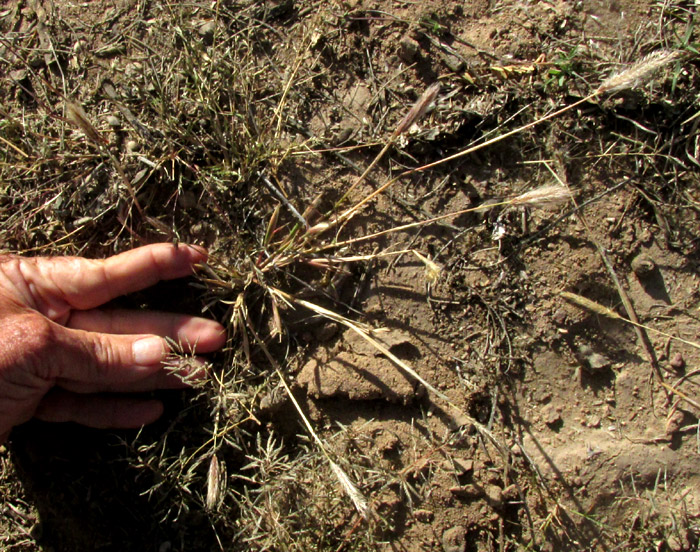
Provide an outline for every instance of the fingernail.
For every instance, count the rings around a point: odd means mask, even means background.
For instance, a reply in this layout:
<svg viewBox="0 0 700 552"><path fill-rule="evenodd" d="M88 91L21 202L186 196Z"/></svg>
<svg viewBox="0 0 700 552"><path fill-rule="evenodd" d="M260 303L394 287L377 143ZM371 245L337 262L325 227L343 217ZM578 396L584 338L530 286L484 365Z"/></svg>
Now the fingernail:
<svg viewBox="0 0 700 552"><path fill-rule="evenodd" d="M133 363L139 365L146 366L158 363L162 360L165 352L165 348L163 340L157 337L149 337L135 341L132 345Z"/></svg>

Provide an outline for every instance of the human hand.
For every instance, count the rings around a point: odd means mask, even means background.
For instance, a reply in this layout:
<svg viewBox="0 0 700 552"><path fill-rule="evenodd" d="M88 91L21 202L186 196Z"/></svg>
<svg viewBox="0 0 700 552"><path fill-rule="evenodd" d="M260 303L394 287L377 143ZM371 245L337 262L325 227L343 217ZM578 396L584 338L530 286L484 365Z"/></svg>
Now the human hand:
<svg viewBox="0 0 700 552"><path fill-rule="evenodd" d="M156 244L139 248L102 260L91 260L75 257L36 257L0 256L0 444L4 441L13 427L34 417L47 421L71 421L97 428L115 427L134 428L154 421L162 414L161 402L115 393L131 393L186 386L180 377L163 369L162 362L169 349L165 336L203 353L212 352L223 346L225 339L224 327L213 321L196 317L166 313L117 310L97 310L99 306L119 296L150 287L159 281L183 277L192 274L193 265L206 259L206 253L190 245Z"/></svg>

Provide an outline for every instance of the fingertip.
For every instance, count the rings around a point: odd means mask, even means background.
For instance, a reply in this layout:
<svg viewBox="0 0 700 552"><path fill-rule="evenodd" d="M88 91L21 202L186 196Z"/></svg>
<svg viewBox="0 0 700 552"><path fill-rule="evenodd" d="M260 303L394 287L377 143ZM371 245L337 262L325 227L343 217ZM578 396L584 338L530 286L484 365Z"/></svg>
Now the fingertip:
<svg viewBox="0 0 700 552"><path fill-rule="evenodd" d="M184 244L180 243L176 244L165 242L161 242L141 247L125 254L132 253L139 250L148 250L155 258L160 260L159 264L163 267L179 267L179 270L186 268L190 270L194 264L205 262L208 257L208 252L204 247L192 244ZM186 274L178 274L178 277ZM171 277L165 277L166 280Z"/></svg>
<svg viewBox="0 0 700 552"><path fill-rule="evenodd" d="M116 421L115 427L130 428L137 428L154 422L160 418L164 411L164 407L161 401L153 399L151 400L136 401L131 405L129 409L123 409L120 416Z"/></svg>
<svg viewBox="0 0 700 552"><path fill-rule="evenodd" d="M226 329L219 323L213 320L198 317L186 318L177 330L177 339L181 343L191 352L207 353L216 351L222 348L226 342L227 338Z"/></svg>
<svg viewBox="0 0 700 552"><path fill-rule="evenodd" d="M209 323L204 336L207 340L207 350L199 350L202 352L211 352L220 350L225 344L227 340L227 333L225 327L216 321L208 320Z"/></svg>
<svg viewBox="0 0 700 552"><path fill-rule="evenodd" d="M192 244L180 244L173 246L179 251L186 251L188 255L190 264L194 264L204 262L208 259L208 251L203 247L198 245Z"/></svg>
<svg viewBox="0 0 700 552"><path fill-rule="evenodd" d="M140 366L147 366L159 363L165 356L167 348L167 344L164 339L156 336L147 336L149 337L139 338L132 343L132 354L133 364Z"/></svg>

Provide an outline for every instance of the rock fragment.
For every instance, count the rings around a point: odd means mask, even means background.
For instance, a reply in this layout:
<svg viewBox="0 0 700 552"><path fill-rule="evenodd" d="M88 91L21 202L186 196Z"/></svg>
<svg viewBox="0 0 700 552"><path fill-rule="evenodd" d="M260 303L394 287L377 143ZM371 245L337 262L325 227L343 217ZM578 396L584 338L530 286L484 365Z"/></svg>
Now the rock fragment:
<svg viewBox="0 0 700 552"><path fill-rule="evenodd" d="M466 548L466 529L462 526L455 526L443 532L442 539L442 545L444 552L465 552Z"/></svg>
<svg viewBox="0 0 700 552"><path fill-rule="evenodd" d="M612 365L612 361L604 355L594 351L589 345L581 345L578 350L580 358L586 366L588 368L592 371L599 371L608 368Z"/></svg>
<svg viewBox="0 0 700 552"><path fill-rule="evenodd" d="M683 355L678 351L671 360L669 364L671 368L679 372L683 371L686 365Z"/></svg>
<svg viewBox="0 0 700 552"><path fill-rule="evenodd" d="M419 43L409 36L404 36L401 40L399 44L399 56L401 60L407 63L412 63L416 57L420 47Z"/></svg>
<svg viewBox="0 0 700 552"><path fill-rule="evenodd" d="M449 54L444 56L444 61L447 67L453 72L458 73L464 68L464 63L462 59L455 55Z"/></svg>
<svg viewBox="0 0 700 552"><path fill-rule="evenodd" d="M640 254L632 260L631 267L637 277L644 278L648 276L655 270L656 266L655 262L646 254Z"/></svg>

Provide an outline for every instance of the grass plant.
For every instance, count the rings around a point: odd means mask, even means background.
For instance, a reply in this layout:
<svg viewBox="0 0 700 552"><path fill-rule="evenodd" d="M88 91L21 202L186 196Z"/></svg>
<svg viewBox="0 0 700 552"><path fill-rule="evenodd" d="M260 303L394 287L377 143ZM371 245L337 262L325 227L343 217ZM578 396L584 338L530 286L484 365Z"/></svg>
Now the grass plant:
<svg viewBox="0 0 700 552"><path fill-rule="evenodd" d="M698 213L696 192L685 187L693 158L690 135L697 135L697 114L683 113L682 133L665 142L648 121L623 121L610 105L623 95L636 93L661 107L665 100L640 90L672 65L694 71L692 50L647 44L647 55L604 78L587 49L575 47L553 67L534 61L527 71L505 70L517 66L488 58L479 81L452 74L407 96L393 83L409 77L402 72L383 82L370 79L373 100L357 144L334 146L310 130L323 93L330 89L331 35L339 40L382 13L345 14L346 27L333 28L319 12L290 23L282 2L274 16L267 4L198 3L160 5L157 18L139 15L144 34L128 27L119 40L129 55L105 66L78 48L56 43L54 51L76 62L44 67L34 59L31 35L14 32L0 38L1 58L18 73L0 83L0 92L15 100L0 110L1 247L24 254L104 254L156 239L200 242L212 248L209 263L201 266L191 287L198 295L193 306L224 321L230 334L227 347L195 381L193 393L160 436L143 433L121 439L121 450L143 482L157 518L169 527L206 526L212 545L225 550L375 550L398 533L397 510L411 513L432 498L431 480L464 449L485 455L501 486L518 488L516 515L507 504L495 508L501 519L484 529L491 549L536 548L553 534L569 545L581 537L576 528L589 522L611 543L621 542L612 529L555 495L524 446L517 459L501 406L511 367L520 364L512 324L526 325L499 282L515 276L513 236L472 246L466 231L487 228L491 216L503 221L539 219L550 236L568 220L551 212L592 191L551 183L550 158L595 172L605 165L629 190L635 171L670 177L670 185L634 184L635 205L646 204L671 243L682 242L683 231L672 228L678 211ZM425 269L426 300L433 307L483 308L483 327L473 330L483 347L475 353L490 385L484 416L478 401L444 390L422 365L405 360L380 340L382 325L362 316L360 302L343 299L341 282L357 274L357 265L375 266L404 257ZM404 451L400 468L368 444L358 427L326 422L293 382L305 350L300 321L323 320L354 334L424 390L410 433L416 449ZM533 177L514 190L497 184L489 199L387 222L376 205L393 210L411 190L448 181L439 206L450 203L452 183L474 176L463 167L482 156L492 163L509 147L522 150L524 174ZM486 113L475 136L465 140L472 114L456 104L460 94L498 96L503 88L511 96L492 123ZM431 289L454 290L466 264L483 252L494 264L478 269L490 274L492 290L465 283L470 299L431 296ZM577 293L564 291L561 296L581 307L696 348L697 343L635 321ZM298 418L295 431L279 429L262 406L264 402L286 404ZM573 100L564 93L570 76L600 84ZM439 251L421 237L446 223L451 233ZM447 41L448 29L432 15L415 24ZM373 75L373 57L351 49L345 59ZM451 420L451 431L439 436L430 431L433 414ZM172 368L193 361L173 343ZM663 383L668 392L698 407L685 390ZM530 510L526 490L551 512ZM517 235L530 247L537 241L524 230ZM441 128L431 142L423 128ZM22 547L23 523L12 546ZM389 18L387 25L407 25L405 19ZM364 296L360 284L353 283L353 297ZM589 140L591 126L607 129ZM450 131L453 119L467 130ZM93 93L79 83L92 79ZM686 148L688 160L679 159L679 148ZM532 79L546 92L533 92ZM344 185L330 185L329 174ZM580 201L576 213L592 203Z"/></svg>

